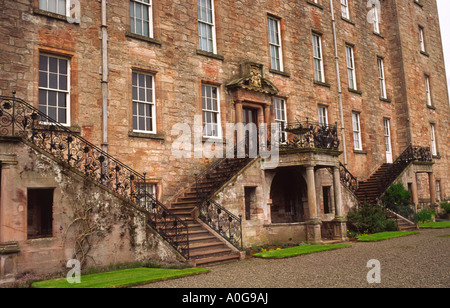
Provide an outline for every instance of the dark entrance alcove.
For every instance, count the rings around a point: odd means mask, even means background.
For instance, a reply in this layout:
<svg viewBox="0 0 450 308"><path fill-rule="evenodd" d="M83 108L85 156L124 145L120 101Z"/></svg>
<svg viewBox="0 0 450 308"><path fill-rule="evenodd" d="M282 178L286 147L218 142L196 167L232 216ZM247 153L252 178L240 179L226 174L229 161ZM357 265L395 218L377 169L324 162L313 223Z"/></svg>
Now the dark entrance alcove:
<svg viewBox="0 0 450 308"><path fill-rule="evenodd" d="M279 168L272 182L270 196L272 200L271 213L271 219L272 223L288 223L304 221L303 197L306 196L306 184L301 174L301 170L297 168Z"/></svg>

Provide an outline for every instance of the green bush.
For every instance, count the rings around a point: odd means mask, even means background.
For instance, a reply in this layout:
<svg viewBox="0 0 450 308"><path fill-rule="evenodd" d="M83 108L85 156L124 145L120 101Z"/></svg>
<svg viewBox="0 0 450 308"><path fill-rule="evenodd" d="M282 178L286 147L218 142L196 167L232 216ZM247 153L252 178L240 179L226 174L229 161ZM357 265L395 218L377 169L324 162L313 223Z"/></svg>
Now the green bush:
<svg viewBox="0 0 450 308"><path fill-rule="evenodd" d="M383 206L402 216L416 222L417 219L413 209L410 204L411 194L409 191L404 188L403 184L399 183L390 186L382 197L381 200Z"/></svg>
<svg viewBox="0 0 450 308"><path fill-rule="evenodd" d="M430 209L425 209L427 210L422 210L417 213L417 218L418 222L430 222L432 219L432 215L435 215L435 211Z"/></svg>
<svg viewBox="0 0 450 308"><path fill-rule="evenodd" d="M450 202L441 202L440 205L446 212L448 215L450 212Z"/></svg>
<svg viewBox="0 0 450 308"><path fill-rule="evenodd" d="M389 213L382 207L365 203L365 204L357 208L352 209L348 212L347 219L347 225L350 232L359 234L366 233L374 233L386 231L395 231L398 229L395 221L389 218Z"/></svg>

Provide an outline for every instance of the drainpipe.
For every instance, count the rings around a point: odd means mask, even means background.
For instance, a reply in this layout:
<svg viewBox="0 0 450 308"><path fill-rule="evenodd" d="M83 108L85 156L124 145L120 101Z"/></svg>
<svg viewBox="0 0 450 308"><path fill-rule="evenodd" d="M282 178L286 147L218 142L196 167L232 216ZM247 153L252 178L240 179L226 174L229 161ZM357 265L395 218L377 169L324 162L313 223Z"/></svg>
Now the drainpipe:
<svg viewBox="0 0 450 308"><path fill-rule="evenodd" d="M108 153L108 51L107 47L108 41L107 25L106 10L106 0L101 0L101 12L102 18L101 29L102 51L102 81L101 79L102 96L102 150Z"/></svg>
<svg viewBox="0 0 450 308"><path fill-rule="evenodd" d="M338 92L339 114L340 115L341 137L343 149L344 161L344 166L347 167L347 154L345 138L345 130L343 110L342 95L342 91L340 78L339 67L339 61L337 43L336 30L333 0L330 0L331 19L334 45L335 57L335 63L337 80Z"/></svg>

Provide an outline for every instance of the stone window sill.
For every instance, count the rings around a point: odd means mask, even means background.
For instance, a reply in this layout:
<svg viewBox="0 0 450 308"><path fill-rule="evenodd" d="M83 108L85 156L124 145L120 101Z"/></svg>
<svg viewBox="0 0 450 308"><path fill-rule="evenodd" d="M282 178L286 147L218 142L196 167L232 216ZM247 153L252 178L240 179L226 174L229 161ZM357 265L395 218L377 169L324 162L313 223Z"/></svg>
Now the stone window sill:
<svg viewBox="0 0 450 308"><path fill-rule="evenodd" d="M357 95L362 95L362 91L353 89L352 88L348 88L348 91L352 93L359 94Z"/></svg>
<svg viewBox="0 0 450 308"><path fill-rule="evenodd" d="M429 109L436 110L436 107L432 105L427 105L428 110Z"/></svg>
<svg viewBox="0 0 450 308"><path fill-rule="evenodd" d="M149 43L154 44L160 46L162 45L162 42L160 40L153 38L140 35L133 33L129 31L126 31L125 35L128 37L140 40L145 41Z"/></svg>
<svg viewBox="0 0 450 308"><path fill-rule="evenodd" d="M197 55L200 55L208 57L219 60L223 61L224 60L224 56L210 52L208 52L201 50L197 49L199 50L196 51Z"/></svg>
<svg viewBox="0 0 450 308"><path fill-rule="evenodd" d="M331 86L330 84L326 82L322 82L320 81L314 80L314 85L317 85L326 87L330 88Z"/></svg>
<svg viewBox="0 0 450 308"><path fill-rule="evenodd" d="M323 10L323 6L322 5L309 0L307 0L307 3L318 8Z"/></svg>
<svg viewBox="0 0 450 308"><path fill-rule="evenodd" d="M131 130L131 131L128 132L128 136L131 137L149 139L165 141L165 136L164 134L152 133L146 133L136 132Z"/></svg>
<svg viewBox="0 0 450 308"><path fill-rule="evenodd" d="M355 25L355 23L349 19L346 18L341 16L341 19L346 22L350 24Z"/></svg>
<svg viewBox="0 0 450 308"><path fill-rule="evenodd" d="M354 150L354 153L357 154L362 154L366 155L367 153L367 151L363 150Z"/></svg>
<svg viewBox="0 0 450 308"><path fill-rule="evenodd" d="M33 8L33 14L38 15L44 16L59 20L64 21L68 23L67 16L51 12L39 9L40 8ZM74 22L71 24L79 24L79 22Z"/></svg>
<svg viewBox="0 0 450 308"><path fill-rule="evenodd" d="M285 77L286 77L290 78L290 74L286 72L281 71L273 69L269 69L269 72L272 73L284 76Z"/></svg>
<svg viewBox="0 0 450 308"><path fill-rule="evenodd" d="M386 102L387 103L391 103L391 100L387 98L380 97L380 101Z"/></svg>

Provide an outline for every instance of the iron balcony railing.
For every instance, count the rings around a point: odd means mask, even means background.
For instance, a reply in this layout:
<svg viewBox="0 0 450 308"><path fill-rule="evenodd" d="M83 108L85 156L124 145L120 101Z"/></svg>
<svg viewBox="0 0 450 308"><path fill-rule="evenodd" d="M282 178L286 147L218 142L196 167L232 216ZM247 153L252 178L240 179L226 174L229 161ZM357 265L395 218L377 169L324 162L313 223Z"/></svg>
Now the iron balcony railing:
<svg viewBox="0 0 450 308"><path fill-rule="evenodd" d="M331 125L318 123L309 121L307 117L307 121L299 121L288 123L282 128L282 132L286 132L288 135L281 133L280 148L281 149L312 148L334 150L338 150L340 142L338 137L337 124Z"/></svg>
<svg viewBox="0 0 450 308"><path fill-rule="evenodd" d="M380 194L384 193L387 189L400 174L411 162L415 161L428 162L433 162L430 147L425 147L415 146L410 144L404 151L384 173L379 177L377 179L378 190Z"/></svg>
<svg viewBox="0 0 450 308"><path fill-rule="evenodd" d="M50 154L64 165L75 169L104 187L137 205L146 212L149 224L173 247L185 258L189 258L189 248L188 225L147 191L146 175L139 173L102 150L21 99L16 98L14 91L12 97L0 96L0 136L7 136L20 137L42 150Z"/></svg>

